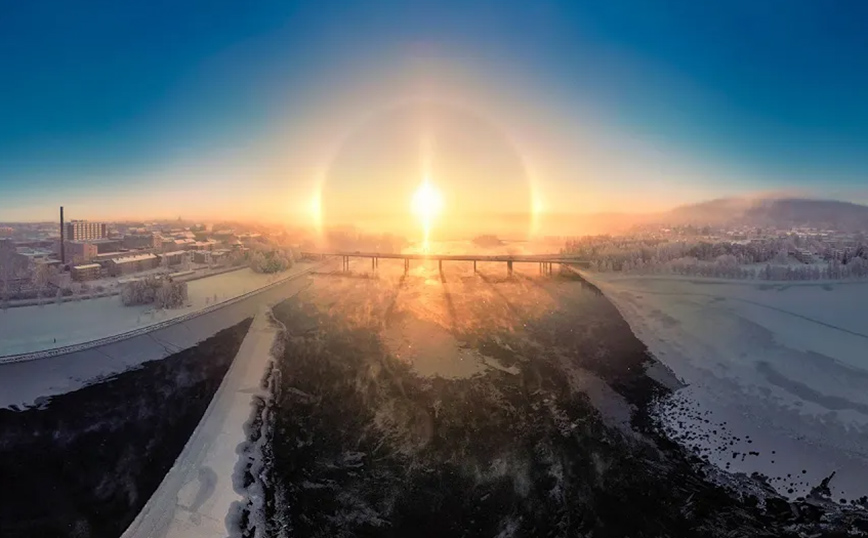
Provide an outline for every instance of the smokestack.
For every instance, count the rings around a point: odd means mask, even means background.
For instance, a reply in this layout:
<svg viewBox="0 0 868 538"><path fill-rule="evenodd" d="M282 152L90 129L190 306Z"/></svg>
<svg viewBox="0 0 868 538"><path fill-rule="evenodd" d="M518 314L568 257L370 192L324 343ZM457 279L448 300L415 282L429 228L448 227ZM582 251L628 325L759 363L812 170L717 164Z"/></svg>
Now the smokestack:
<svg viewBox="0 0 868 538"><path fill-rule="evenodd" d="M61 264L65 266L65 261L64 228L64 215L63 206L60 206L60 248Z"/></svg>

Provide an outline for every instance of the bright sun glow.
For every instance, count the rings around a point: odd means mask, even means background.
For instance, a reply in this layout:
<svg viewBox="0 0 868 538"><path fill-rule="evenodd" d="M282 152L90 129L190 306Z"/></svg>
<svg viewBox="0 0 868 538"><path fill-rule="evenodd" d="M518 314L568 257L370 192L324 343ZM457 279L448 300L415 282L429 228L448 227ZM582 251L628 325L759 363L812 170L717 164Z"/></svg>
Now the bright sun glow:
<svg viewBox="0 0 868 538"><path fill-rule="evenodd" d="M411 205L413 213L421 220L424 230L424 241L425 251L428 247L431 226L434 218L440 213L443 203L442 198L438 190L431 184L430 179L426 177L421 185L418 187L413 196Z"/></svg>

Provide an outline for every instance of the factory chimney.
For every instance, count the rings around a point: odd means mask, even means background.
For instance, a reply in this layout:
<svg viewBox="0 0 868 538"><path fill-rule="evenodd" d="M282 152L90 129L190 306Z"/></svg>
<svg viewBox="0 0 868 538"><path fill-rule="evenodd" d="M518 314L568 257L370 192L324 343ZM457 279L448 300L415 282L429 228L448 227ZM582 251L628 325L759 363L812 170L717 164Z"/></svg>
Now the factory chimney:
<svg viewBox="0 0 868 538"><path fill-rule="evenodd" d="M61 265L65 265L65 255L64 232L64 213L63 206L60 206L60 249Z"/></svg>

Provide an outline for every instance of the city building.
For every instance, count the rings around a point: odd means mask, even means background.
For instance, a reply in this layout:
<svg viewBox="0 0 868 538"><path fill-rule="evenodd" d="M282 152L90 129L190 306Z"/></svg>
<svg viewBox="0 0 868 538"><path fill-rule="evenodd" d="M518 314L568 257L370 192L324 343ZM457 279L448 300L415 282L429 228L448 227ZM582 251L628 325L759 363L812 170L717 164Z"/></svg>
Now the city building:
<svg viewBox="0 0 868 538"><path fill-rule="evenodd" d="M126 250L121 251L116 251L110 252L100 253L93 257L93 262L101 262L106 261L112 259L124 257L136 254Z"/></svg>
<svg viewBox="0 0 868 538"><path fill-rule="evenodd" d="M226 261L226 258L229 251L224 249L219 250L209 251L208 250L196 251L193 254L193 258L194 262L200 264L219 265Z"/></svg>
<svg viewBox="0 0 868 538"><path fill-rule="evenodd" d="M36 262L48 260L52 257L54 253L51 249L27 247L19 247L17 250L17 255L20 259L25 260L28 266L32 266Z"/></svg>
<svg viewBox="0 0 868 538"><path fill-rule="evenodd" d="M108 237L107 224L99 222L92 222L84 220L74 220L65 224L65 240L70 241L82 241L100 239Z"/></svg>
<svg viewBox="0 0 868 538"><path fill-rule="evenodd" d="M156 236L152 233L134 233L132 234L128 233L123 237L122 244L123 248L130 249L148 249L159 248L159 246L155 244Z"/></svg>
<svg viewBox="0 0 868 538"><path fill-rule="evenodd" d="M187 251L180 250L182 251L176 251L164 253L160 256L163 260L161 262L170 267L180 265L186 260L188 255Z"/></svg>
<svg viewBox="0 0 868 538"><path fill-rule="evenodd" d="M121 242L115 239L100 239L91 241L92 244L96 245L98 254L102 254L116 252L120 250L121 246Z"/></svg>
<svg viewBox="0 0 868 538"><path fill-rule="evenodd" d="M82 264L89 263L98 253L98 249L96 245L86 241L67 241L65 244L65 257L66 261L75 264Z"/></svg>
<svg viewBox="0 0 868 538"><path fill-rule="evenodd" d="M208 240L206 241L196 241L190 245L190 249L199 251L206 250L212 250L217 243L213 240Z"/></svg>
<svg viewBox="0 0 868 538"><path fill-rule="evenodd" d="M164 249L180 250L186 250L193 249L196 243L195 239L185 238L181 239L175 239L164 241L163 246Z"/></svg>
<svg viewBox="0 0 868 538"><path fill-rule="evenodd" d="M74 266L70 269L72 280L81 282L82 281L98 279L101 275L101 266L98 264L87 264Z"/></svg>
<svg viewBox="0 0 868 538"><path fill-rule="evenodd" d="M146 271L158 267L160 259L157 255L148 253L111 259L104 262L110 276L117 276Z"/></svg>

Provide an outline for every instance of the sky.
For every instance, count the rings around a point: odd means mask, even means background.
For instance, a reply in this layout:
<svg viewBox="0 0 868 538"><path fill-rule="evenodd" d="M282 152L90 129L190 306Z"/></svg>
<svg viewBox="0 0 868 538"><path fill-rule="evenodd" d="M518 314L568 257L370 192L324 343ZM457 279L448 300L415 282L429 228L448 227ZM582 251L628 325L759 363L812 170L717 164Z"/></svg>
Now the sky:
<svg viewBox="0 0 868 538"><path fill-rule="evenodd" d="M650 211L717 197L760 192L786 192L868 203L868 34L862 30L868 8L865 2L766 1L451 1L223 1L75 2L37 0L3 3L0 16L0 221L53 219L60 204L72 218L175 217L263 218L276 221L340 215L409 211L409 195L425 174L444 191L447 206L481 214L530 210L555 213L631 212Z"/></svg>

